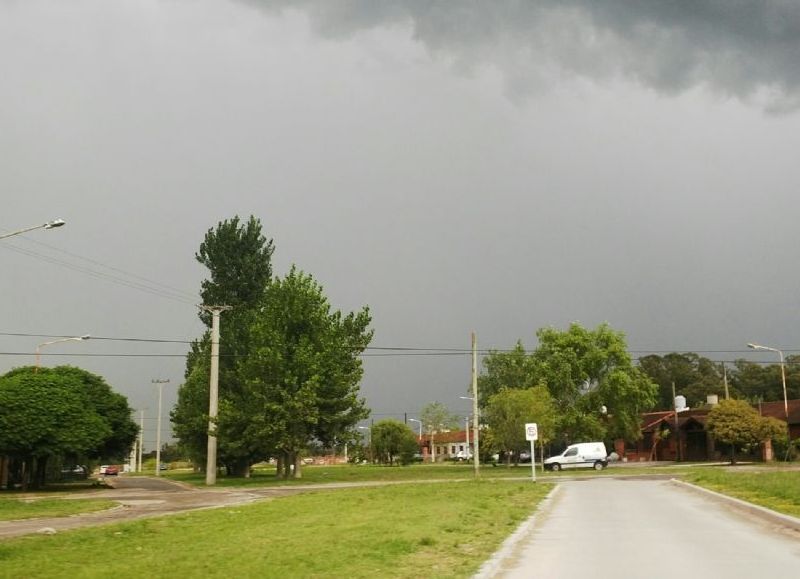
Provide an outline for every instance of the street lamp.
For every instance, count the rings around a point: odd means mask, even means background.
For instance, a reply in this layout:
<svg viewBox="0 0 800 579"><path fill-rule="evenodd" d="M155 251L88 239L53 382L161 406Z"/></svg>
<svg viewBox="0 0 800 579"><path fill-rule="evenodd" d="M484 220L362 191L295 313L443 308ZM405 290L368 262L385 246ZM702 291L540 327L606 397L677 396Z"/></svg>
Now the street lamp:
<svg viewBox="0 0 800 579"><path fill-rule="evenodd" d="M421 442L422 432L422 423L420 420L412 418L409 418L408 420L419 424L419 436L418 438Z"/></svg>
<svg viewBox="0 0 800 579"><path fill-rule="evenodd" d="M466 418L466 443L468 451L469 451L470 442L469 437L469 421L470 417L468 415ZM469 396L459 396L460 399L466 400L474 402L476 398ZM473 460L477 460L476 454L477 453L473 452Z"/></svg>
<svg viewBox="0 0 800 579"><path fill-rule="evenodd" d="M61 219L56 219L40 225L38 225L29 227L14 231L4 234L0 235L0 239L2 239L31 231L38 229L50 229L60 227L64 225L65 221Z"/></svg>
<svg viewBox="0 0 800 579"><path fill-rule="evenodd" d="M83 336L75 337L61 338L61 339L45 342L37 345L35 354L36 358L35 371L39 371L40 363L41 348L53 344L71 341L81 341L90 339L91 336L88 334Z"/></svg>
<svg viewBox="0 0 800 579"><path fill-rule="evenodd" d="M779 349L752 343L748 343L747 346L752 349L759 350L777 352L780 357L781 372L784 401L785 415L788 428L788 420L789 416L788 409L788 402L786 384L785 372L784 355L782 351Z"/></svg>
<svg viewBox="0 0 800 579"><path fill-rule="evenodd" d="M158 385L158 408L157 431L156 454L156 466L155 475L160 477L161 463L161 434L162 412L162 403L163 385L171 381L168 379L152 379L150 383Z"/></svg>
<svg viewBox="0 0 800 579"><path fill-rule="evenodd" d="M370 462L371 464L372 462L372 457L371 436L371 428L369 427L362 426L358 426L358 429L367 431L367 445L369 450Z"/></svg>

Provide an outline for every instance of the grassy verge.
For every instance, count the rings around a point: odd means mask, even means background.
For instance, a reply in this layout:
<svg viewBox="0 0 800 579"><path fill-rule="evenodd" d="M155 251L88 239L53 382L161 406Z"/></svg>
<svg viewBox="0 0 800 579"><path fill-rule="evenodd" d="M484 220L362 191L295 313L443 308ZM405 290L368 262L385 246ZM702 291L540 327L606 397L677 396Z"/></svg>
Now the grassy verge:
<svg viewBox="0 0 800 579"><path fill-rule="evenodd" d="M274 467L257 468L250 479L220 476L217 480L218 486L234 487L245 486L290 486L327 483L385 481L441 480L472 479L474 474L472 465L458 464L441 464L437 465L414 465L406 467L393 467L366 465L308 466L303 467L301 479L285 481L276 477ZM619 475L664 474L668 472L676 476L688 470L687 467L612 467L599 473L591 469L580 469L568 470L560 473L542 472L537 468L537 479L546 480L560 476L594 476ZM531 476L530 464L507 468L503 466L493 467L489 465L481 467L481 479L492 479L526 478ZM201 487L205 484L205 475L186 471L167 471L162 476Z"/></svg>
<svg viewBox="0 0 800 579"><path fill-rule="evenodd" d="M783 471L772 469L757 472L739 471L732 469L707 468L693 470L686 478L690 482L706 488L790 515L800 517L800 471Z"/></svg>
<svg viewBox="0 0 800 579"><path fill-rule="evenodd" d="M0 558L4 576L45 577L101 577L164 577L187 576L220 577L387 577L394 578L439 577L469 577L534 508L552 487L524 482L477 481L431 485L411 485L308 493L250 505L78 530L51 536L33 536L0 543Z"/></svg>
<svg viewBox="0 0 800 579"><path fill-rule="evenodd" d="M4 521L45 517L59 517L102 510L114 507L117 503L112 501L87 499L83 500L67 500L59 498L0 498L0 520Z"/></svg>

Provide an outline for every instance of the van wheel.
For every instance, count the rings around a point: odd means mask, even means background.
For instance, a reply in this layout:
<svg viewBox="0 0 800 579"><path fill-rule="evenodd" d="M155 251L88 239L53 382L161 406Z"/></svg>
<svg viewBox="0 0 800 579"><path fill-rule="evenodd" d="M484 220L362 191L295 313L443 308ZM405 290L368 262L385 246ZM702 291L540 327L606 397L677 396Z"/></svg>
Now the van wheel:
<svg viewBox="0 0 800 579"><path fill-rule="evenodd" d="M596 462L594 465L594 469L597 471L602 471L604 467L603 466L602 462Z"/></svg>
<svg viewBox="0 0 800 579"><path fill-rule="evenodd" d="M551 466L551 470L555 472L556 472L562 469L558 463L553 463Z"/></svg>

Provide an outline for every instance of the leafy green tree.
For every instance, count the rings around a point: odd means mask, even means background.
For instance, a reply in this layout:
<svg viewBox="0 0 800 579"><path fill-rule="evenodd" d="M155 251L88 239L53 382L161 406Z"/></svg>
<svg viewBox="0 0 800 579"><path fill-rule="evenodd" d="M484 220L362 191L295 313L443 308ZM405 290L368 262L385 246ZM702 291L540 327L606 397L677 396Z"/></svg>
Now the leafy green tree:
<svg viewBox="0 0 800 579"><path fill-rule="evenodd" d="M763 418L747 401L731 399L722 401L709 412L707 424L707 428L717 442L729 445L731 464L736 463L736 449L754 446L767 439L773 438L778 435L780 429L786 430L786 424Z"/></svg>
<svg viewBox="0 0 800 579"><path fill-rule="evenodd" d="M372 339L369 309L345 315L332 310L320 287L311 277L293 268L284 279L272 279L273 242L262 235L260 222L252 217L243 225L237 217L209 230L196 258L209 269L210 279L203 281L201 294L205 304L229 305L234 308L224 314L221 326L219 396L219 410L217 419L218 459L232 475L248 475L251 463L277 456L281 474L300 478L301 454L312 440L329 447L346 438L353 425L367 416L364 400L359 397L358 384L364 372L359 356ZM187 358L186 382L179 391L178 404L171 415L180 443L197 462L205 459L208 422L208 379L209 333L194 344ZM206 324L209 316L200 314Z"/></svg>
<svg viewBox="0 0 800 579"><path fill-rule="evenodd" d="M416 435L411 428L399 421L389 419L376 422L371 429L371 444L378 463L392 465L396 463L406 465L411 463L414 455L418 450L418 443Z"/></svg>
<svg viewBox="0 0 800 579"><path fill-rule="evenodd" d="M179 439L180 445L193 463L197 465L203 465L206 459L208 428L209 386L209 358L198 357L185 380L178 390L178 400L170 415L175 437ZM227 458L230 454L225 447L224 438L221 442L218 436L218 456Z"/></svg>
<svg viewBox="0 0 800 579"><path fill-rule="evenodd" d="M45 373L49 372L67 377L73 377L80 382L82 391L87 397L88 405L108 426L110 434L102 439L101 443L95 448L86 452L86 458L101 461L116 462L127 458L140 429L131 417L133 411L124 395L113 391L110 385L100 376L79 368L71 366L59 366L51 369L40 368L38 373Z"/></svg>
<svg viewBox="0 0 800 579"><path fill-rule="evenodd" d="M530 446L525 436L524 425L531 422L537 423L539 440L542 444L546 444L554 437L556 422L556 410L550 393L545 386L535 386L528 389L515 389L505 388L490 397L483 415L491 434L487 437L498 451L505 451L508 465L512 457L518 462L519 454Z"/></svg>
<svg viewBox="0 0 800 579"><path fill-rule="evenodd" d="M493 353L483 360L487 373L482 382L491 388L503 388L527 389L540 384L546 386L559 410L557 429L558 435L564 442L591 439L620 438L635 440L639 438L639 417L642 412L651 409L656 400L657 388L646 375L633 365L623 334L604 324L591 331L574 322L566 331L549 328L540 329L537 333L539 344L535 351L526 358L520 343L511 354Z"/></svg>
<svg viewBox="0 0 800 579"><path fill-rule="evenodd" d="M84 388L79 377L74 374L45 370L35 373L29 368L17 370L0 378L0 454L16 459L20 466L20 478L25 489L30 478L36 487L44 485L47 462L53 458L69 456L86 456L102 448L105 442L113 437L109 422L98 414L90 396Z"/></svg>
<svg viewBox="0 0 800 579"><path fill-rule="evenodd" d="M526 389L539 385L536 381L539 376L537 365L532 358L526 351L521 341L518 341L513 349L508 352L490 351L489 355L484 358L483 363L485 370L478 378L479 403L481 407L485 407L490 397L506 388L515 389Z"/></svg>
<svg viewBox="0 0 800 579"><path fill-rule="evenodd" d="M239 368L246 384L247 402L245 413L248 421L241 432L242 441L267 441L267 445L278 453L284 467L283 476L290 476L290 465L294 465L291 477L300 478L300 453L313 438L327 446L344 437L353 426L368 415L364 400L359 397L359 384L364 372L359 356L371 341L373 333L369 328L371 319L368 308L345 315L332 309L319 284L310 276L293 267L287 276L271 283L249 328L250 355L241 361ZM220 409L220 427L224 433L235 421L241 424L242 416L232 413L230 408Z"/></svg>
<svg viewBox="0 0 800 579"><path fill-rule="evenodd" d="M546 384L561 413L559 429L566 442L583 439L616 438L635 440L640 437L639 420L641 412L650 409L655 402L657 387L643 373L633 366L623 334L603 323L594 330L587 329L574 322L566 332L547 327L538 331L539 345L532 356L538 371L538 382Z"/></svg>

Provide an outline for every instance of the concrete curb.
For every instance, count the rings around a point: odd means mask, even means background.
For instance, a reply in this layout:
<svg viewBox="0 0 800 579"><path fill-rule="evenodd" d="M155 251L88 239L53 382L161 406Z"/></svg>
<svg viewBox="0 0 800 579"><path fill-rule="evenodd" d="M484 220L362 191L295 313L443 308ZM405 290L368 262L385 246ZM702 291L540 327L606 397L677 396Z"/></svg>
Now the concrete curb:
<svg viewBox="0 0 800 579"><path fill-rule="evenodd" d="M783 514L767 508L736 498L720 493L677 479L671 479L671 483L707 497L718 502L723 503L730 507L743 511L774 524L800 532L800 518L795 517Z"/></svg>
<svg viewBox="0 0 800 579"><path fill-rule="evenodd" d="M500 547L488 560L484 562L475 575L473 575L473 579L491 579L497 576L501 569L503 563L510 558L522 541L526 539L535 525L537 516L553 501L561 486L557 484L539 504L533 514L527 519L502 543Z"/></svg>

